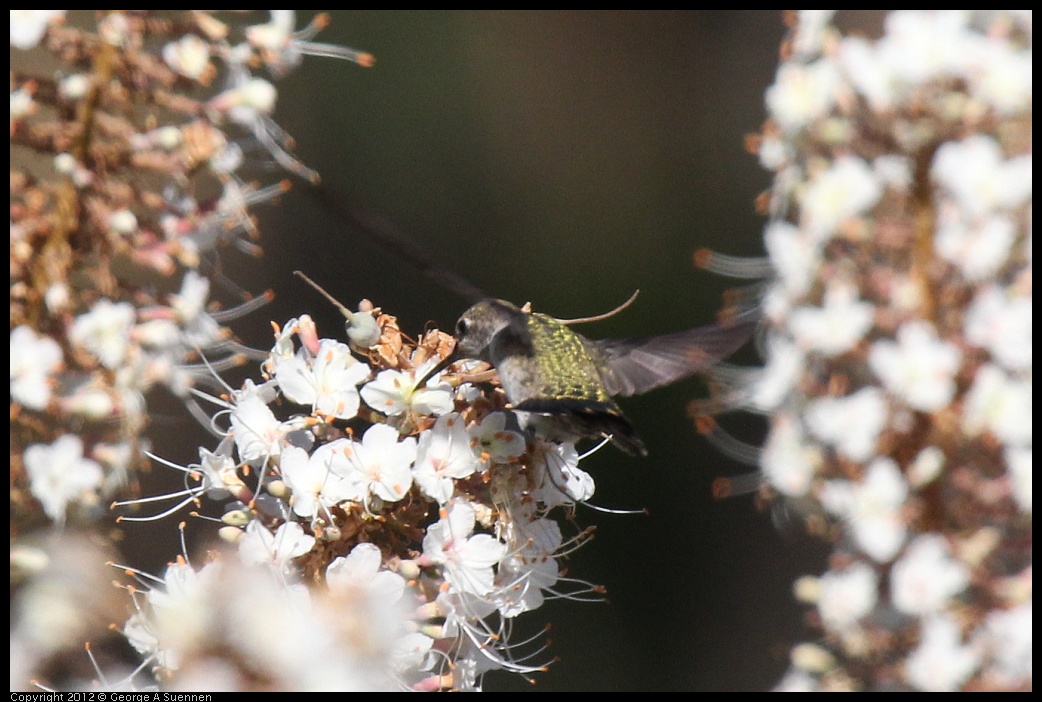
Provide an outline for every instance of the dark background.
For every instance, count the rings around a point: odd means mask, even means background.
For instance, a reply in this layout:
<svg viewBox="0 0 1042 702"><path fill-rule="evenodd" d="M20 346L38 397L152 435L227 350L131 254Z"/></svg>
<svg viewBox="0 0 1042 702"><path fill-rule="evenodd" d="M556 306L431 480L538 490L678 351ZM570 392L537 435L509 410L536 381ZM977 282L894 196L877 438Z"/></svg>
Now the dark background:
<svg viewBox="0 0 1042 702"><path fill-rule="evenodd" d="M662 333L711 322L729 281L694 268L691 255L700 246L732 254L762 255L762 220L752 204L771 179L744 147L743 137L758 130L765 116L763 92L773 79L785 30L780 12L539 11L437 12L343 11L317 39L368 51L378 58L371 70L331 59L311 58L279 85L277 120L297 141L296 154L321 174L327 191L386 216L440 261L491 294L564 318L604 313L641 289L637 304L613 319L581 328L590 337L624 337ZM792 602L791 583L800 574L819 571L823 551L812 542L783 534L749 496L713 501L711 481L751 470L726 458L696 434L684 408L705 387L695 380L621 402L647 445L651 456L637 459L608 447L582 464L597 480L596 505L618 509L648 509L648 515L613 515L580 508L579 521L597 527L597 538L568 559L569 576L605 585L610 603L553 602L519 618L522 631L553 623L551 655L561 657L532 687L515 675L489 674L486 690L722 690L770 688L785 670L789 648L801 634L801 610ZM250 290L274 289L277 300L258 315L281 323L306 311L316 318L322 336L342 336L342 318L291 273L300 268L352 308L363 296L398 317L403 330L416 335L429 321L449 330L468 302L439 287L317 204L299 181L278 206L258 209L266 256L260 260L228 257L229 276ZM270 331L255 316L233 325L245 341L263 349L270 346ZM748 442L762 439L763 420L735 417L727 426ZM748 348L735 359L749 366L759 359ZM184 462L195 460L196 450L181 444Z"/></svg>

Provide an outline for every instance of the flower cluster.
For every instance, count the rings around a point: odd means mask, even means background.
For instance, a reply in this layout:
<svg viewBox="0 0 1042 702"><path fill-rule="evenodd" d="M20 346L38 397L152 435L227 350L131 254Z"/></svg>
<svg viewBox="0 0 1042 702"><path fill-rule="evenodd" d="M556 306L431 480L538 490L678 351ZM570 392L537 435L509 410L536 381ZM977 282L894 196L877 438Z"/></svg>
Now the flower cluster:
<svg viewBox="0 0 1042 702"><path fill-rule="evenodd" d="M967 11L895 11L876 40L839 34L828 11L804 11L796 15L776 82L766 94L771 119L755 146L763 163L776 173L765 244L776 275L765 296L767 363L746 399L748 407L771 414L772 427L760 460L766 491L835 546L826 573L797 582L797 597L816 606L812 617L824 637L796 647L782 689L1016 690L1032 688L1031 354L1031 12Z"/></svg>
<svg viewBox="0 0 1042 702"><path fill-rule="evenodd" d="M230 246L252 252L256 229L250 209L286 190L284 182L262 187L247 180L246 144L262 144L270 158L302 177L315 177L286 151L288 138L270 118L277 92L261 71L280 78L306 54L336 56L369 65L369 56L308 41L327 21L322 15L303 31L295 32L293 11L275 11L268 23L242 28L206 12L158 13L135 11L100 12L93 23L86 12L11 10L11 299L12 533L23 533L42 523L90 522L103 512L105 498L125 486L140 463L147 417L145 393L162 386L200 414L191 394L198 385L215 388L212 371L239 364L252 352L239 346L223 323L264 303L263 296L217 312L209 274Z"/></svg>
<svg viewBox="0 0 1042 702"><path fill-rule="evenodd" d="M264 353L240 347L225 323L264 304L268 296L247 298L226 281L224 292L215 285L230 249L256 253L254 207L286 191L286 182L263 185L250 181L250 161L277 162L296 175L312 180L316 177L288 153L289 138L270 118L278 92L264 76L282 77L307 54L342 58L368 66L370 56L310 41L328 20L322 14L298 32L293 11L276 11L262 24L242 27L242 20L201 11L11 11L10 139L11 149L10 266L11 524L12 574L12 647L22 658L12 668L12 689L20 689L48 669L72 670L68 647L82 660L86 621L96 622L77 582L91 582L106 559L61 558L71 548L86 555L88 548L72 545L73 530L99 524L113 495L134 486L147 449L148 393L161 388L180 399L202 422L209 422L193 393L221 388L215 374ZM51 526L66 535L50 550L33 531ZM57 558L68 569L62 578L48 575ZM113 611L97 593L95 614ZM55 605L59 590L69 595L62 606Z"/></svg>
<svg viewBox="0 0 1042 702"><path fill-rule="evenodd" d="M124 634L170 686L181 689L219 684L235 689L367 689L464 690L479 688L485 671L502 670L527 675L544 668L542 641L516 642L510 636L514 617L540 606L548 596L599 600L599 588L563 577L560 559L589 537L582 529L569 536L561 530L576 504L593 496L593 480L579 468L576 449L521 432L500 388L486 393L468 381L475 369L420 382L453 345L451 337L434 329L413 343L401 333L393 317L374 310L355 314L351 327L372 327L369 347L319 337L310 317L295 318L278 330L261 379L213 400L224 437L214 452L201 448L199 463L184 467L162 461L185 474L185 491L117 504L122 509L168 499L175 505L160 514L124 517L126 521L158 519L204 497L222 503L220 535L235 548L195 570L184 560L171 565L161 580L136 574L148 591L134 589L137 612L125 625Z"/></svg>

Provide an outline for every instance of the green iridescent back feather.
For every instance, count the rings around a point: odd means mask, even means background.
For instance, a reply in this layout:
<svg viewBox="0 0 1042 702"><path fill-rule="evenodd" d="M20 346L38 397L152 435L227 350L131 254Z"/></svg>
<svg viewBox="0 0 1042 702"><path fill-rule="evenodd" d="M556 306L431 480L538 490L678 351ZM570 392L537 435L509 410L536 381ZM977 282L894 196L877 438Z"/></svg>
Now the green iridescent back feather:
<svg viewBox="0 0 1042 702"><path fill-rule="evenodd" d="M605 389L595 361L590 355L587 345L581 337L556 320L543 314L534 313L525 317L540 376L543 382L542 397L599 402L615 410L615 402Z"/></svg>

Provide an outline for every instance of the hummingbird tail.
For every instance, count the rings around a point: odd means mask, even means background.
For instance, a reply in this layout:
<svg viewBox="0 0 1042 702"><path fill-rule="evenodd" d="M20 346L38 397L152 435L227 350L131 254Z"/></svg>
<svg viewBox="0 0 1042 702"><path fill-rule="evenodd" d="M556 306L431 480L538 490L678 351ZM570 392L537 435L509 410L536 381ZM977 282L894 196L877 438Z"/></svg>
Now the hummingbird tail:
<svg viewBox="0 0 1042 702"><path fill-rule="evenodd" d="M546 418L539 424L552 435L555 431L562 436L550 436L554 440L569 437L609 437L613 444L628 454L636 456L647 456L646 447L636 434L634 427L614 403L570 398L530 398L516 405L514 409L519 412L536 414Z"/></svg>
<svg viewBox="0 0 1042 702"><path fill-rule="evenodd" d="M648 452L642 440L631 431L629 434L617 432L609 435L611 442L622 451L632 456L647 456Z"/></svg>

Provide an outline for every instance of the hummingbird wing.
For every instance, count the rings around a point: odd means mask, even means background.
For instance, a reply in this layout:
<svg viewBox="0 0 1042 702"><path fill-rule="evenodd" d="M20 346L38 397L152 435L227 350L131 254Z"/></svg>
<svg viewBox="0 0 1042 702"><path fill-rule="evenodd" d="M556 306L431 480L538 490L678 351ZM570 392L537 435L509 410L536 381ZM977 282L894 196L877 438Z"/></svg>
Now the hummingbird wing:
<svg viewBox="0 0 1042 702"><path fill-rule="evenodd" d="M603 382L611 395L631 396L664 386L694 374L725 358L745 344L754 332L760 317L758 308L742 312L731 322L708 325L661 336L627 339L612 339L591 341L595 350L604 360Z"/></svg>
<svg viewBox="0 0 1042 702"><path fill-rule="evenodd" d="M346 203L322 185L304 191L342 220L383 246L420 272L446 289L475 303L488 298L486 294L465 278L435 261L425 249L386 218L359 205Z"/></svg>

